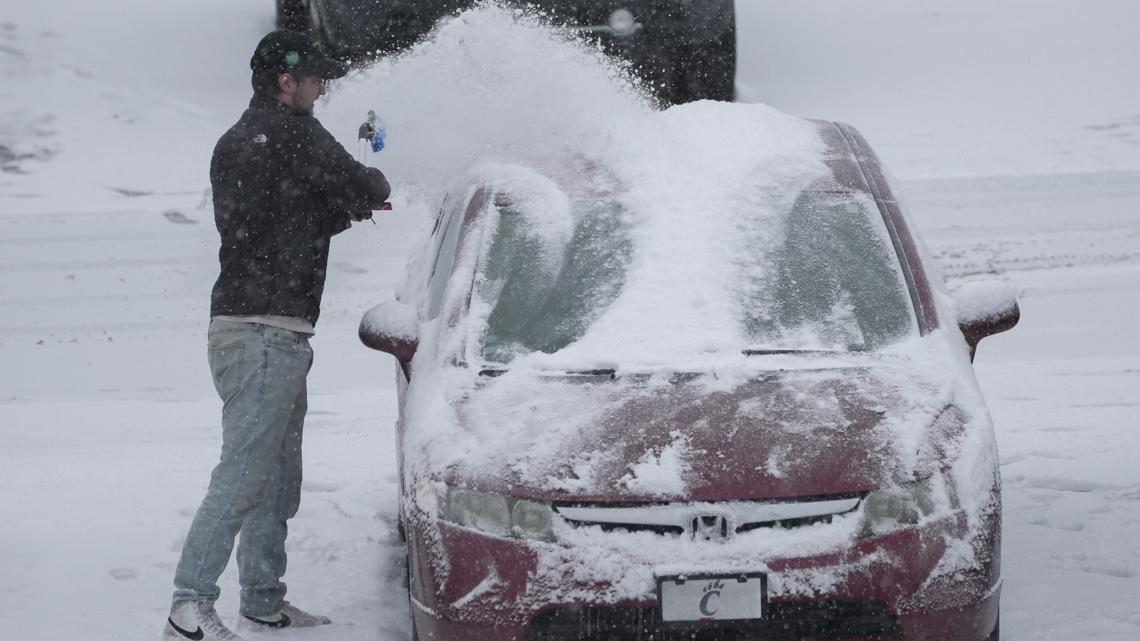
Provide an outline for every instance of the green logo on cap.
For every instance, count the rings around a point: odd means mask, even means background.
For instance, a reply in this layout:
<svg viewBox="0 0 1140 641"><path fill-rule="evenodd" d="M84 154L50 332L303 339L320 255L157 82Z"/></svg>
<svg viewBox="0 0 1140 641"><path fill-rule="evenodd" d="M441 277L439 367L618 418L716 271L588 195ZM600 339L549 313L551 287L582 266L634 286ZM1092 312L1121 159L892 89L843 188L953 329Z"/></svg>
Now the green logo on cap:
<svg viewBox="0 0 1140 641"><path fill-rule="evenodd" d="M293 66L297 65L300 61L300 55L298 52L290 50L285 55L285 61L288 66Z"/></svg>

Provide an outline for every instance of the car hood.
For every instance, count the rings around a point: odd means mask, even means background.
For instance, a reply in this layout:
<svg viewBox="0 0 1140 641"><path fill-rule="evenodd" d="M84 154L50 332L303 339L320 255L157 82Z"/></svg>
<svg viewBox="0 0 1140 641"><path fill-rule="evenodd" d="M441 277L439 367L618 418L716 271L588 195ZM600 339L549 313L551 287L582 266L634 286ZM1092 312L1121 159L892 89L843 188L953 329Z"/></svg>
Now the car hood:
<svg viewBox="0 0 1140 641"><path fill-rule="evenodd" d="M940 466L962 429L949 400L948 385L904 367L876 366L757 373L729 381L714 374L616 377L516 374L486 379L454 403L459 428L436 453L452 452L450 460L437 459L436 479L520 497L557 501L736 500L830 495L860 492L923 477Z"/></svg>

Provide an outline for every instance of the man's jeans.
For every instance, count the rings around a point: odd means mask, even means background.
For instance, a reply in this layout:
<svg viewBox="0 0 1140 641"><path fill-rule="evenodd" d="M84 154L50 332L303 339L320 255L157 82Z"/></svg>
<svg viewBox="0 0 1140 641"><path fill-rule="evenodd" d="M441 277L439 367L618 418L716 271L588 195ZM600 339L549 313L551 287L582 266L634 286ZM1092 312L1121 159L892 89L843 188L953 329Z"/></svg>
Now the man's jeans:
<svg viewBox="0 0 1140 641"><path fill-rule="evenodd" d="M217 582L229 560L239 529L241 533L237 554L241 591L241 613L250 616L268 616L282 607L287 586L280 580L286 570L287 520L294 516L299 506L302 471L301 447L303 423L307 408L306 377L312 363L312 352L305 334L259 324L215 320L210 323L208 356L215 386L224 403L222 419L223 435L221 458L212 474L208 491L193 520L175 576L174 604L190 600L216 599L221 594Z"/></svg>

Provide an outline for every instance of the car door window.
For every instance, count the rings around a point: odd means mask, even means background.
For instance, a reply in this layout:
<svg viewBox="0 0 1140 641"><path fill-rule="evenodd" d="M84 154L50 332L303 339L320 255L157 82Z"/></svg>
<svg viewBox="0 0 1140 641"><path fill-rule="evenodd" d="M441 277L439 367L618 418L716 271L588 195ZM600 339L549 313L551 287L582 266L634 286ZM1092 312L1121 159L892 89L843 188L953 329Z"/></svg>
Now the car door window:
<svg viewBox="0 0 1140 641"><path fill-rule="evenodd" d="M477 193L468 201L458 201L459 206L453 207L443 222L443 231L429 284L429 299L428 318L433 319L438 316L442 307L451 273L453 269L463 224L471 208L476 206L481 199L481 193Z"/></svg>

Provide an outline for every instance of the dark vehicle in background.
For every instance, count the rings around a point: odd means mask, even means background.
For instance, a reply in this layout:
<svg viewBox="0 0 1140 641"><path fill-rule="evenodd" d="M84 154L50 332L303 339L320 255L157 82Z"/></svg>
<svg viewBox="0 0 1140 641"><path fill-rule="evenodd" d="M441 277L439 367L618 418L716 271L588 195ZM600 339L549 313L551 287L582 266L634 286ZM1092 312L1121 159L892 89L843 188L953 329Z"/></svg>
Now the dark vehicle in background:
<svg viewBox="0 0 1140 641"><path fill-rule="evenodd" d="M537 0L526 4L542 11L558 23L580 32L584 37L598 40L608 51L631 61L637 73L655 90L662 101L671 104L703 99L731 101L735 98L736 41L734 0ZM472 5L471 0L277 0L277 26L313 33L331 53L345 59L356 60L395 53L411 45L430 31L438 20Z"/></svg>

